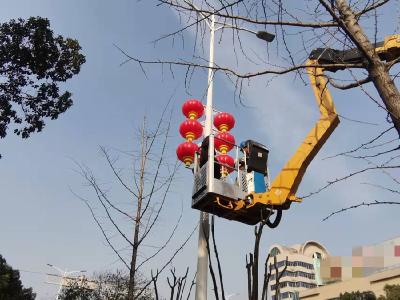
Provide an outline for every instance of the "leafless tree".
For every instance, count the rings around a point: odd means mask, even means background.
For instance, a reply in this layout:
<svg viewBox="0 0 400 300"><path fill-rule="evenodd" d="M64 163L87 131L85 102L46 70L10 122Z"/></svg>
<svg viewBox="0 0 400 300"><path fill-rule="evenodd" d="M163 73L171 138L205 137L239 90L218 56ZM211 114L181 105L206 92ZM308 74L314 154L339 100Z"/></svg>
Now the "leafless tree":
<svg viewBox="0 0 400 300"><path fill-rule="evenodd" d="M185 273L183 276L177 276L175 269L170 270L172 276L167 278L167 282L170 288L170 293L169 300L180 300L184 299L185 291L189 269L188 267ZM159 300L158 289L158 271L155 276L152 272L152 281L154 285L155 295L155 300ZM185 300L189 300L192 290L195 284L195 276L190 283L187 294Z"/></svg>
<svg viewBox="0 0 400 300"><path fill-rule="evenodd" d="M128 154L132 162L133 170L131 177L124 177L123 170L117 166L118 158L114 157L111 152L104 147L100 148L106 163L119 187L125 194L122 199L113 199L107 187L99 181L88 167L77 163L79 167L79 172L92 192L95 200L89 200L76 193L73 193L85 203L98 227L102 233L108 245L126 267L129 272L128 300L138 299L145 289L151 285L152 280L147 281L141 290L136 288L137 284L137 275L142 267L165 250L173 238L181 221L182 211L163 242L158 245L152 245L154 252L146 251L146 255L141 251L142 247L146 247L145 243L156 228L170 192L179 166L176 162L172 164L168 161L166 153L170 127L171 119L166 117L167 109L166 105L161 117L153 130L150 129L145 117L141 126L137 144L140 148ZM188 236L159 270L155 276L156 278L167 267L193 234L195 229L187 235ZM126 246L119 248L115 245L115 236L119 236ZM97 212L95 203L103 209L103 215ZM133 231L127 233L128 229Z"/></svg>
<svg viewBox="0 0 400 300"><path fill-rule="evenodd" d="M258 300L258 295L259 289L258 285L259 279L259 273L258 269L259 263L259 251L260 243L264 226L265 226L265 222L260 222L260 224L255 227L255 241L253 253L249 253L249 261L246 254L246 266L248 277L248 284L249 300Z"/></svg>
<svg viewBox="0 0 400 300"><path fill-rule="evenodd" d="M255 240L253 252L246 256L247 281L248 287L248 300L259 300L259 287L258 285L259 281L259 272L258 268L259 264L259 253L260 243L264 227L266 223L261 221L254 229ZM270 268L268 271L268 263L270 256L269 254L265 263L264 277L263 275L264 280L261 297L262 300L267 298L268 282L270 278Z"/></svg>
<svg viewBox="0 0 400 300"><path fill-rule="evenodd" d="M283 275L287 268L288 264L288 257L286 257L286 261L283 270L279 273L276 256L273 256L274 261L273 265L270 261L272 254L268 252L264 265L264 273L262 277L263 281L261 293L261 298L259 295L259 270L260 250L260 246L263 230L267 222L271 222L269 219L270 216L268 216L256 226L254 228L254 245L253 252L249 253L246 257L247 282L248 290L248 300L268 300L268 289L272 275L272 271L274 267L275 272L275 276L276 286L279 286L279 281ZM279 223L277 215L274 222L269 225L274 226L277 221Z"/></svg>
<svg viewBox="0 0 400 300"><path fill-rule="evenodd" d="M286 271L288 264L288 257L286 257L285 263L284 267L280 273L279 271L279 267L277 263L277 259L275 255L274 257L274 262L275 278L275 293L276 297L275 299L279 300L281 299L280 288L280 280ZM272 266L269 267L272 268Z"/></svg>
<svg viewBox="0 0 400 300"><path fill-rule="evenodd" d="M362 58L355 61L347 60L343 54L331 54L337 56L335 61L325 63L321 60L317 65L328 70L346 69L350 74L354 82L343 84L338 84L332 76L328 77L331 85L337 88L344 89L359 87L369 82L373 83L383 102L382 108L386 111L397 131L400 132L400 94L389 71L399 61L399 53L389 53L380 56L375 50L378 34L377 22L379 10L387 5L397 5L396 1L384 0L346 1L348 0L310 0L293 3L289 3L279 0L244 0L228 1L224 0L214 1L198 0L159 0L155 2L173 8L182 18L182 27L157 39L156 42L169 38L175 38L192 27L203 40L206 30L204 24L213 15L218 18L217 23L222 28L221 39L227 30L231 32L233 47L237 47L238 51L250 61L253 61L247 53L245 45L241 42L242 34L255 34L262 38L261 29L267 29L274 32L277 37L275 45L283 63L275 65L265 61L261 61L267 68L258 67L259 70L243 73L230 66L214 66L213 70L224 73L231 78L236 78L235 83L237 88L242 86L242 82L258 76L279 75L295 72L302 78L302 70L306 68L305 60L316 48L344 50L357 49ZM181 60L147 60L136 57L121 49L128 60L136 62L142 67L147 64L157 64L186 67L188 76L195 69L210 68L203 57L189 61ZM364 70L366 77L361 79L357 78L352 70ZM359 25L366 20L372 20L363 27ZM373 27L372 32L366 32L365 28Z"/></svg>
<svg viewBox="0 0 400 300"><path fill-rule="evenodd" d="M271 277L272 270L272 266L270 264L269 266L270 253L269 253L266 259L264 266L264 278L263 282L262 295L261 300L267 300L268 298L268 288Z"/></svg>

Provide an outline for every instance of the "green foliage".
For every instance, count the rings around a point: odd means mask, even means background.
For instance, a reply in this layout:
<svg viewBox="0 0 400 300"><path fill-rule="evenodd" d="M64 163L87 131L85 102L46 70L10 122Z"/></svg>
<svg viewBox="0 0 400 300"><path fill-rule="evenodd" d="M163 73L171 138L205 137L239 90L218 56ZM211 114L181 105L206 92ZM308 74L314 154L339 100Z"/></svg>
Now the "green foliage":
<svg viewBox="0 0 400 300"><path fill-rule="evenodd" d="M377 299L380 300L399 300L400 298L400 285L385 285L384 290L386 294L386 296L381 296Z"/></svg>
<svg viewBox="0 0 400 300"><path fill-rule="evenodd" d="M33 293L31 288L23 288L20 278L19 271L12 269L12 267L7 264L5 259L0 255L0 300L33 300L36 298L36 294Z"/></svg>
<svg viewBox="0 0 400 300"><path fill-rule="evenodd" d="M44 118L57 119L59 115L67 110L73 104L70 91L60 92L59 84L79 73L81 65L85 62L85 56L80 53L81 48L77 40L54 35L48 19L37 17L32 17L26 20L20 19L1 24L0 25L0 138L4 138L7 134L8 127L13 123L14 133L24 138L28 138L32 132L40 132L45 125Z"/></svg>
<svg viewBox="0 0 400 300"><path fill-rule="evenodd" d="M369 291L367 292L362 292L356 291L358 292L353 292L349 293L347 292L343 294L340 294L339 300L376 300L376 297L374 293Z"/></svg>
<svg viewBox="0 0 400 300"><path fill-rule="evenodd" d="M129 276L121 271L114 272L106 272L99 274L94 274L94 281L80 280L71 280L68 286L62 290L60 300L102 300L106 299L111 300L123 300L127 299L128 291ZM134 299L141 300L152 300L151 291L149 288L144 288L146 282L141 278L136 281L138 285L137 291L141 291L143 287L146 291L144 291L140 296Z"/></svg>
<svg viewBox="0 0 400 300"><path fill-rule="evenodd" d="M60 299L63 300L92 300L97 299L95 296L95 292L90 288L87 282L77 282L73 281L68 287L63 289Z"/></svg>

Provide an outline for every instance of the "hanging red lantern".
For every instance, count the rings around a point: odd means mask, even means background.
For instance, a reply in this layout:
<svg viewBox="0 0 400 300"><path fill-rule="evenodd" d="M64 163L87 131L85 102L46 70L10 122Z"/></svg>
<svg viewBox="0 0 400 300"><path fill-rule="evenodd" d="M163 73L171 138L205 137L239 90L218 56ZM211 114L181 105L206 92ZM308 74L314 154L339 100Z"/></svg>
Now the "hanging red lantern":
<svg viewBox="0 0 400 300"><path fill-rule="evenodd" d="M223 154L225 154L231 150L235 144L235 139L233 135L232 135L228 132L221 132L215 136L215 147L217 150Z"/></svg>
<svg viewBox="0 0 400 300"><path fill-rule="evenodd" d="M197 139L202 135L203 129L201 124L196 120L192 120L188 119L181 123L180 128L179 126L179 131L182 137L186 138L188 141L192 141Z"/></svg>
<svg viewBox="0 0 400 300"><path fill-rule="evenodd" d="M195 99L190 99L185 102L182 107L182 111L185 116L190 119L196 119L200 118L203 114L204 110L204 108L203 104L199 101Z"/></svg>
<svg viewBox="0 0 400 300"><path fill-rule="evenodd" d="M235 164L234 160L231 156L223 154L224 155L220 155L216 156L217 161L218 161L221 166L221 176L224 177L225 177L234 170Z"/></svg>
<svg viewBox="0 0 400 300"><path fill-rule="evenodd" d="M225 112L220 112L222 113L218 113L214 118L214 125L219 131L224 132L231 130L234 126L235 125L235 121L234 117L230 114Z"/></svg>
<svg viewBox="0 0 400 300"><path fill-rule="evenodd" d="M177 149L176 152L178 159L184 163L187 167L191 165L192 164L194 160L195 152L199 150L199 148L197 144L190 142L187 141L180 144Z"/></svg>

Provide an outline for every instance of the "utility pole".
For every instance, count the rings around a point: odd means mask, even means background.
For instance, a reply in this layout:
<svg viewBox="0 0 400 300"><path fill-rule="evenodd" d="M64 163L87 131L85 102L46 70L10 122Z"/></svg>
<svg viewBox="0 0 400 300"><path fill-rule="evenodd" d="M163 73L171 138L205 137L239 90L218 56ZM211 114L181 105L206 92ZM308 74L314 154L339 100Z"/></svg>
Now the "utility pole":
<svg viewBox="0 0 400 300"><path fill-rule="evenodd" d="M210 30L209 66L208 75L207 102L206 103L205 126L204 135L205 137L209 136L208 155L208 178L214 178L214 147L213 124L213 88L214 70L212 69L214 66L214 52L215 30L215 16L211 14L209 26ZM198 253L195 300L207 300L207 295L208 265L207 239L209 235L209 214L201 211L200 215L199 230ZM209 184L212 184L212 180L208 180Z"/></svg>
<svg viewBox="0 0 400 300"><path fill-rule="evenodd" d="M225 28L231 28L233 26L218 22L219 27L216 27L215 14L209 16L204 14L193 4L192 5L195 9L204 19L210 30L209 53L209 60L208 79L205 120L205 124L204 137L209 137L208 154L208 178L214 178L214 146L213 123L213 84L215 71L214 68L215 31ZM198 253L197 267L195 300L207 300L208 261L207 243L207 239L209 235L209 214L201 211L200 215L199 230ZM247 32L254 34L259 38L267 42L272 42L275 36L265 31L259 31L257 32L243 28L235 27ZM212 185L214 180L208 180L208 184Z"/></svg>

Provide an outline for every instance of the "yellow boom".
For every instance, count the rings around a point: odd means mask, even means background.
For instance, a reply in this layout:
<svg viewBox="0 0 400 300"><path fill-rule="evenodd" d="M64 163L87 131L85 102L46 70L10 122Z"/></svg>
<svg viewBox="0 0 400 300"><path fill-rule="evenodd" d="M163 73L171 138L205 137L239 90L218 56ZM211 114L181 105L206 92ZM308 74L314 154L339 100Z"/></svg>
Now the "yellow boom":
<svg viewBox="0 0 400 300"><path fill-rule="evenodd" d="M330 93L327 87L327 81L324 77L322 68L311 67L311 65L317 65L317 61L307 60L307 70L314 93L320 112L320 117L315 126L311 130L300 146L273 181L269 191L264 193L253 193L253 204L260 203L275 206L280 206L287 207L291 204L288 201L302 202L295 194L303 177L307 167L313 159L339 123L339 119Z"/></svg>
<svg viewBox="0 0 400 300"><path fill-rule="evenodd" d="M343 62L355 62L359 63L363 62L364 58L356 49L352 49L341 51L327 48L325 49L315 49L311 54L307 64L307 71L320 113L319 119L296 151L273 181L268 191L261 193L252 193L248 195L246 199L234 200L221 196L216 195L213 205L205 211L215 213L215 207L219 208L218 215L228 219L239 221L248 224L255 224L261 220L266 220L268 225L273 228L278 225L282 214L282 210L289 209L292 202L301 202L302 200L296 196L297 190L306 171L307 167L330 136L339 123L339 118L336 112L332 97L327 87L327 80L324 74L325 69L320 65L324 64L329 65L325 71L334 71L343 68ZM400 57L400 35L393 35L385 38L385 40L375 45L375 50L382 60L391 61ZM272 223L269 220L269 216L275 208L278 212L276 220Z"/></svg>
<svg viewBox="0 0 400 300"><path fill-rule="evenodd" d="M308 166L339 123L339 119L330 93L327 87L327 81L323 74L323 68L314 66L318 65L317 61L311 60L307 60L307 70L318 106L320 111L320 118L296 151L273 181L268 191L263 193L251 193L247 198L234 201L217 196L215 202L224 212L219 215L225 218L242 222L248 224L255 224L264 219L270 227L274 228L279 224L283 209L289 209L291 202L301 202L300 198L296 197L296 192ZM273 224L269 220L269 216L275 208L279 212Z"/></svg>
<svg viewBox="0 0 400 300"><path fill-rule="evenodd" d="M327 80L323 73L324 69L321 67L315 67L322 63L317 59L309 59L307 62L307 70L314 93L320 112L320 117L313 129L309 132L307 136L300 146L281 171L273 181L269 190L264 193L251 193L253 200L251 205L263 204L282 209L289 209L291 202L302 202L296 195L297 190L307 168L320 149L327 140L339 123L339 119L334 105L332 97L327 87ZM400 35L392 35L386 37L384 41L375 45L375 51L383 59L387 61L400 57ZM362 60L362 56L358 56L351 51L342 51L343 57L340 59L358 60ZM322 54L326 53L324 48ZM251 207L248 204L247 208Z"/></svg>

